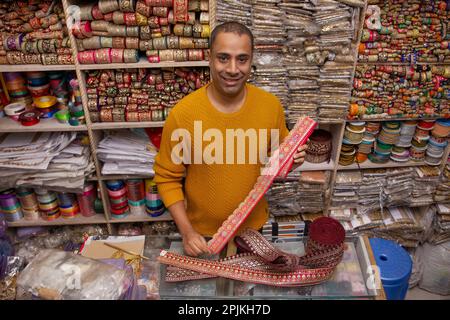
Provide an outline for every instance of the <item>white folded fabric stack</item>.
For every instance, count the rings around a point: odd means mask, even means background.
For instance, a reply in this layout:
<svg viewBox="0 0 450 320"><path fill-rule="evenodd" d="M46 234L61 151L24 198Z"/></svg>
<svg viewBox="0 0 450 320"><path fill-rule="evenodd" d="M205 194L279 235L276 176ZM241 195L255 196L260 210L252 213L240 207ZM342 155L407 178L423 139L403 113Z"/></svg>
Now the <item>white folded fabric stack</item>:
<svg viewBox="0 0 450 320"><path fill-rule="evenodd" d="M5 187L27 186L28 187L44 187L58 191L75 192L82 192L86 176L95 170L94 166L90 158L90 150L88 145L83 145L75 132L65 133L51 132L43 132L41 133L11 133L0 136L0 177Z"/></svg>
<svg viewBox="0 0 450 320"><path fill-rule="evenodd" d="M147 136L139 131L120 130L113 132L105 137L99 144L97 151L98 159L103 162L102 175L118 174L145 175L150 177L154 175L153 164L154 166L154 159L157 153L156 147L152 144Z"/></svg>

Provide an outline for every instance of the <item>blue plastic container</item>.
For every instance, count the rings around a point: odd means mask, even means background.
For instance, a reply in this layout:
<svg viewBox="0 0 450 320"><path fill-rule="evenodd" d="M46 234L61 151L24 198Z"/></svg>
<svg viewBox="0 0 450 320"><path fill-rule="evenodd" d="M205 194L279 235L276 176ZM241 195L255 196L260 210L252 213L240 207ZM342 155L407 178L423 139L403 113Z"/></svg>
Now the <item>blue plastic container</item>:
<svg viewBox="0 0 450 320"><path fill-rule="evenodd" d="M370 242L377 266L379 267L382 284L388 300L404 300L408 289L408 284L412 269L412 260L408 253L399 245L393 241L377 238L370 238Z"/></svg>

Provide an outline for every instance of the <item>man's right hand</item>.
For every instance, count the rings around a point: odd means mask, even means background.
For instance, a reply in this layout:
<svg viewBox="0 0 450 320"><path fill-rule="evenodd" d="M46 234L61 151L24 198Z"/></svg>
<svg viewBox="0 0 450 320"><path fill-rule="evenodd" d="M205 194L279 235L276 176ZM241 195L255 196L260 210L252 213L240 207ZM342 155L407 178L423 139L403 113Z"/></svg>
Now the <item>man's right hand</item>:
<svg viewBox="0 0 450 320"><path fill-rule="evenodd" d="M183 245L185 253L190 256L198 256L202 254L210 254L207 243L204 237L195 231L193 230L183 235Z"/></svg>

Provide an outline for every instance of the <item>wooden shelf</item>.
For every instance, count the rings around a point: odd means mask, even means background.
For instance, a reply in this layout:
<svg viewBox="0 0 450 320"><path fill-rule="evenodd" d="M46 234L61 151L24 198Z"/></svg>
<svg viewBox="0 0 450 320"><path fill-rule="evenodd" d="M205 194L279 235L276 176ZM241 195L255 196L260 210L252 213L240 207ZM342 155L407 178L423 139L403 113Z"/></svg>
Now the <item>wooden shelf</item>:
<svg viewBox="0 0 450 320"><path fill-rule="evenodd" d="M79 214L73 218L65 218L61 217L53 221L47 221L42 219L36 220L28 220L22 219L18 221L14 222L7 222L9 227L24 227L47 226L53 226L72 225L95 224L106 224L107 222L104 214L97 214L91 217L84 217Z"/></svg>
<svg viewBox="0 0 450 320"><path fill-rule="evenodd" d="M93 70L116 69L121 69L144 68L162 68L185 67L209 67L209 61L194 61L174 62L170 62L150 63L145 57L141 57L139 62L135 63L122 63L100 64L80 64L79 67L80 70Z"/></svg>
<svg viewBox="0 0 450 320"><path fill-rule="evenodd" d="M55 118L45 119L41 119L39 123L35 125L31 126L23 126L18 122L6 117L0 119L0 132L50 132L54 131L58 132L63 131L87 131L87 125L72 126L69 124L63 124L58 122Z"/></svg>
<svg viewBox="0 0 450 320"><path fill-rule="evenodd" d="M119 129L136 128L147 128L154 127L152 128L159 127L163 127L165 122L163 121L152 121L150 122L108 122L96 123L92 123L90 127L93 130Z"/></svg>
<svg viewBox="0 0 450 320"><path fill-rule="evenodd" d="M101 178L94 177L91 179L99 181L115 180L119 180L138 179L148 179L153 178L153 175L141 175L123 174L119 174L115 175L103 175L99 177Z"/></svg>
<svg viewBox="0 0 450 320"><path fill-rule="evenodd" d="M112 223L125 223L146 222L167 221L171 221L173 220L169 212L167 210L164 214L158 217L154 217L141 215L137 215L129 214L127 217L123 218L111 218L109 222Z"/></svg>
<svg viewBox="0 0 450 320"><path fill-rule="evenodd" d="M74 65L48 65L36 64L14 65L7 65L4 64L0 65L0 72L20 72L43 71L71 71L76 70Z"/></svg>
<svg viewBox="0 0 450 320"><path fill-rule="evenodd" d="M390 65L405 66L424 65L450 65L450 61L438 62L418 62L414 63L404 62L362 62L358 61L357 64L360 65Z"/></svg>
<svg viewBox="0 0 450 320"><path fill-rule="evenodd" d="M400 117L380 118L367 118L351 119L347 119L346 122L359 122L363 121L368 122L374 122L395 121L402 121L429 120L445 119L445 117L441 116L436 116L432 117L419 117L415 118L409 117Z"/></svg>
<svg viewBox="0 0 450 320"><path fill-rule="evenodd" d="M379 164L371 162L370 160L366 160L365 162L359 164L355 163L352 164L347 166L338 165L338 170L348 170L369 169L380 169L385 168L406 167L419 166L428 165L423 161L417 162L413 161L403 162L396 162L391 160L388 162L383 164Z"/></svg>
<svg viewBox="0 0 450 320"><path fill-rule="evenodd" d="M328 162L318 163L311 163L306 161L300 166L294 170L293 171L293 172L318 171L323 171L334 170L335 163L332 159Z"/></svg>

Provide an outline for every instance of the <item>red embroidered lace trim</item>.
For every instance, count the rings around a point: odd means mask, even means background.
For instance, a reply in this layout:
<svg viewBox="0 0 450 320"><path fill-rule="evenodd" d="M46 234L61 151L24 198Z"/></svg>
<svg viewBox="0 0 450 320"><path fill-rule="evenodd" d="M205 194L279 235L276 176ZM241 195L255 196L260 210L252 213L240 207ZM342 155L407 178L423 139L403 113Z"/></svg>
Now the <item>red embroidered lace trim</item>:
<svg viewBox="0 0 450 320"><path fill-rule="evenodd" d="M157 261L169 265L166 274L166 281L171 282L210 278L219 276L240 281L249 282L282 287L314 285L328 280L332 275L337 264L341 261L344 250L345 231L339 222L331 218L324 217L316 220L311 224L310 235L307 242L305 255L300 257L292 254L286 253L276 248L255 230L248 229L240 237L246 244L251 252L236 255L217 261L212 261L184 256L166 251L162 251ZM318 243L315 239L320 238L324 242Z"/></svg>
<svg viewBox="0 0 450 320"><path fill-rule="evenodd" d="M317 124L315 121L308 117L300 117L288 136L270 158L264 169L263 174L258 178L256 183L252 190L243 202L239 206L224 222L213 237L208 243L209 251L215 254L219 253L232 237L233 237L240 226L267 191L273 181L277 176L286 177L293 164L293 156L297 149L306 142L308 138L312 133Z"/></svg>

